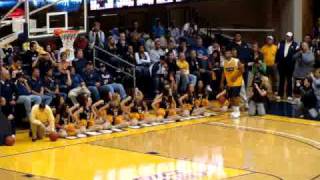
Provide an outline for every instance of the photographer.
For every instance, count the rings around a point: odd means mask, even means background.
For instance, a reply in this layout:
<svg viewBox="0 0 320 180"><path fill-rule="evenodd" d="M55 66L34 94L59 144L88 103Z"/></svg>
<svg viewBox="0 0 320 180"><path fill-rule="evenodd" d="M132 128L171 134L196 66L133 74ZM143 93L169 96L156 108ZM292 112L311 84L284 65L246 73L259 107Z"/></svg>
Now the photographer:
<svg viewBox="0 0 320 180"><path fill-rule="evenodd" d="M313 119L317 119L319 115L319 111L317 109L317 100L313 87L312 89L313 80L311 77L307 77L302 80L303 81L298 81L297 84L297 88L299 88L301 96L301 102L299 105L299 109L301 112L302 113L301 116L302 117Z"/></svg>
<svg viewBox="0 0 320 180"><path fill-rule="evenodd" d="M263 79L263 78L260 73L259 74L258 72L253 81L253 87L252 94L249 99L249 108L248 113L250 116L261 115L266 115L265 104L267 100L267 89L266 82L262 82L264 81L262 80L267 81L267 79Z"/></svg>

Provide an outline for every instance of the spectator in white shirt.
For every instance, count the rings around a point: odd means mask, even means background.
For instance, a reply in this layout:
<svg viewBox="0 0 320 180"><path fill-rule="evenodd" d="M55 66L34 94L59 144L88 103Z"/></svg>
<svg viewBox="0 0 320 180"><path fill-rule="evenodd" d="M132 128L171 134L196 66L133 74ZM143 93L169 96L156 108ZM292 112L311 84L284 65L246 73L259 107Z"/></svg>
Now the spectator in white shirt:
<svg viewBox="0 0 320 180"><path fill-rule="evenodd" d="M155 48L150 51L150 58L152 63L158 62L160 61L160 57L165 55L165 50L164 52L161 48L161 44L160 39L156 39L155 42Z"/></svg>
<svg viewBox="0 0 320 180"><path fill-rule="evenodd" d="M92 49L95 45L100 47L103 48L105 47L106 42L105 38L105 34L102 30L101 32L100 26L101 26L99 22L95 22L94 25L94 27L92 29L89 33L89 48Z"/></svg>

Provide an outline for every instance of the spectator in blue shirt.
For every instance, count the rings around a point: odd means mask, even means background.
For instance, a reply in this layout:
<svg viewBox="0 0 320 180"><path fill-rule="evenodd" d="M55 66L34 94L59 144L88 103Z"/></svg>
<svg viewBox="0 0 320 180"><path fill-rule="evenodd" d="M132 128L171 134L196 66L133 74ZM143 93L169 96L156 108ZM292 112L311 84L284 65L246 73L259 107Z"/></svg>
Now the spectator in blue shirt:
<svg viewBox="0 0 320 180"><path fill-rule="evenodd" d="M83 71L87 63L88 62L86 58L84 58L84 53L82 49L78 49L76 52L76 56L72 63L73 63L74 68L75 67L77 75L78 74L83 75Z"/></svg>
<svg viewBox="0 0 320 180"><path fill-rule="evenodd" d="M57 97L57 95L59 95L66 99L67 95L66 93L60 92L60 87L55 78L53 75L53 69L49 69L46 73L46 74L43 80L44 92L48 95L52 97L53 99Z"/></svg>
<svg viewBox="0 0 320 180"><path fill-rule="evenodd" d="M152 28L152 32L154 37L157 38L163 37L165 34L165 29L162 25L160 19L156 19L156 23Z"/></svg>
<svg viewBox="0 0 320 180"><path fill-rule="evenodd" d="M93 101L96 101L100 99L100 94L98 89L101 85L100 80L100 76L96 70L94 68L92 61L89 61L87 64L83 74L83 79L91 93Z"/></svg>
<svg viewBox="0 0 320 180"><path fill-rule="evenodd" d="M74 105L77 104L78 104L77 98L80 94L84 94L91 95L91 93L87 87L84 81L80 75L76 73L75 67L71 66L71 68L70 66L66 72L67 74L67 78L70 79L70 89L71 89L68 94L68 96L71 100Z"/></svg>
<svg viewBox="0 0 320 180"><path fill-rule="evenodd" d="M52 97L47 94L45 94L44 87L40 78L40 70L38 68L34 68L32 71L32 76L30 80L29 79L29 84L31 89L31 93L35 95L37 95L41 97L43 103L47 105L50 105L52 101Z"/></svg>
<svg viewBox="0 0 320 180"><path fill-rule="evenodd" d="M31 94L31 89L29 85L27 80L25 79L23 74L22 73L18 73L16 76L15 88L17 93L17 104L24 104L25 109L28 116L29 117L31 110L32 103L39 104L41 103L41 96Z"/></svg>
<svg viewBox="0 0 320 180"><path fill-rule="evenodd" d="M208 50L203 45L203 41L201 37L198 37L197 40L197 44L195 48L194 49L196 52L196 57L198 64L197 75L199 79L203 80L207 88L207 90L211 91L210 85L211 81L211 74L210 67Z"/></svg>
<svg viewBox="0 0 320 180"><path fill-rule="evenodd" d="M120 94L121 99L123 99L127 97L127 95L123 85L119 83L114 82L112 75L109 73L104 65L101 65L99 72L101 81L101 85L99 89L101 94L108 94L108 98L111 99L112 95L116 92Z"/></svg>

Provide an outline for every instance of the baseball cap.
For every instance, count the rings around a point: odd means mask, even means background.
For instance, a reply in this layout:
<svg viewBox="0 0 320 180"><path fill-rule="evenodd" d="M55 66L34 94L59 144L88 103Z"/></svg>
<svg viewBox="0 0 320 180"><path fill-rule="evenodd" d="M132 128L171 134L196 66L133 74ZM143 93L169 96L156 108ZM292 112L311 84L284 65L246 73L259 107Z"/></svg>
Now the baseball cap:
<svg viewBox="0 0 320 180"><path fill-rule="evenodd" d="M288 32L287 31L286 36L293 37L293 33L292 32Z"/></svg>
<svg viewBox="0 0 320 180"><path fill-rule="evenodd" d="M270 35L266 37L268 38L266 39L274 40L274 37Z"/></svg>

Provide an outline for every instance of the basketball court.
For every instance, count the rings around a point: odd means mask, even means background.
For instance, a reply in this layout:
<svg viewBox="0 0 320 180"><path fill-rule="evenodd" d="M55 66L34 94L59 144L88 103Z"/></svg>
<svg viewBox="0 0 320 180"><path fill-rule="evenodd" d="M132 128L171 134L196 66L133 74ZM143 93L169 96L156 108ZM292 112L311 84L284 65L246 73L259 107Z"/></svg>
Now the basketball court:
<svg viewBox="0 0 320 180"><path fill-rule="evenodd" d="M128 128L123 131L72 140L62 139L52 143L48 138L32 143L27 130L18 132L16 139L16 145L12 147L0 146L0 180L18 180L33 179L38 180L61 179L66 180L89 179L100 180L104 179L137 180L154 179L158 180L177 179L199 179L203 180L220 179L249 180L320 180L320 122L269 115L261 117L250 117L245 114L239 119L235 120L230 119L228 114L219 114L215 116L137 129ZM159 0L133 1L101 1L77 0L69 1L71 9L64 9L65 0L53 0L27 1L21 0L6 14L0 19L0 28L12 25L12 34L0 37L0 47L15 41L22 35L29 40L38 40L46 38L53 38L57 29L64 30L70 34L64 38L60 36L64 48L73 48L73 44L78 34L83 34L90 31L88 23L90 18L88 14L91 5L91 11L124 7L152 5ZM244 28L244 32L253 32L263 36L267 33L273 33L275 29L268 29ZM206 28L202 30L207 34L217 31L234 32L235 28L229 29L224 28L212 29ZM94 63L100 59L96 54L101 54L105 51L95 47L93 54ZM135 80L135 74L126 73ZM285 113L286 111L274 106L278 110ZM158 4L168 3L160 0ZM175 0L167 2L182 2L179 0ZM110 14L103 14L106 18Z"/></svg>
<svg viewBox="0 0 320 180"><path fill-rule="evenodd" d="M130 129L124 132L98 136L84 139L72 140L60 140L53 143L46 139L33 144L28 137L27 133L22 133L17 135L18 144L13 148L9 147L2 147L0 157L0 176L6 179L79 179L129 179L236 179L259 179L263 180L284 179L319 179L320 165L319 167L320 157L319 151L320 145L319 135L320 131L320 123L317 122L285 118L280 118L276 116L254 117L243 117L238 121L228 119L226 115L219 115L215 117L186 121L178 123L134 130Z"/></svg>

